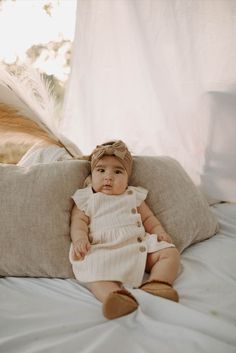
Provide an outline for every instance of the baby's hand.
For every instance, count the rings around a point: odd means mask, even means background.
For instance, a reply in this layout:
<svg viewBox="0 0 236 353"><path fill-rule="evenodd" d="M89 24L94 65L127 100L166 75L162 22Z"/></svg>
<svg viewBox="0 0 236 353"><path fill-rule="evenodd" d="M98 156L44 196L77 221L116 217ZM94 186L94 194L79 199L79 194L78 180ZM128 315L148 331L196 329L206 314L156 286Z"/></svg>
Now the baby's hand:
<svg viewBox="0 0 236 353"><path fill-rule="evenodd" d="M88 239L84 238L82 238L78 240L73 244L75 254L78 259L83 260L88 251L90 250L91 246L91 245Z"/></svg>
<svg viewBox="0 0 236 353"><path fill-rule="evenodd" d="M162 233L158 235L157 236L158 241L165 241L169 243L172 243L173 242L171 236L167 233Z"/></svg>

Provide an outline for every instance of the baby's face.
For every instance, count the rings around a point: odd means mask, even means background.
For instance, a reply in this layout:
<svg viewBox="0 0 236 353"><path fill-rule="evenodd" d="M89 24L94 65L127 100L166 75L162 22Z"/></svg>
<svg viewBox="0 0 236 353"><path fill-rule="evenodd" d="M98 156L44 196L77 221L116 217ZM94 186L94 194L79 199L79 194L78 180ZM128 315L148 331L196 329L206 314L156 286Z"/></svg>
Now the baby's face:
<svg viewBox="0 0 236 353"><path fill-rule="evenodd" d="M101 158L95 167L92 172L92 186L95 192L101 192L105 194L112 195L119 195L125 192L128 185L128 175L125 169L121 163L116 157L112 156L105 156Z"/></svg>

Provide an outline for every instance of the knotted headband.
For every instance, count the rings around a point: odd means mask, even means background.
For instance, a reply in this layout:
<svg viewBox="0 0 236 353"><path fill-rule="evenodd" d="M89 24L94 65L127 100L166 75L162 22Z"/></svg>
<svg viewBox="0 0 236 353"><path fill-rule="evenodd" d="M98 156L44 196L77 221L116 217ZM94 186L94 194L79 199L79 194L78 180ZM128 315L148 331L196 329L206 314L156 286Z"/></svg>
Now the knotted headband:
<svg viewBox="0 0 236 353"><path fill-rule="evenodd" d="M90 156L91 164L91 171L94 171L93 170L100 159L105 156L115 156L119 160L126 170L128 175L129 176L130 176L132 169L132 157L125 143L120 140L116 141L113 141L105 143L101 145L98 145L93 151Z"/></svg>

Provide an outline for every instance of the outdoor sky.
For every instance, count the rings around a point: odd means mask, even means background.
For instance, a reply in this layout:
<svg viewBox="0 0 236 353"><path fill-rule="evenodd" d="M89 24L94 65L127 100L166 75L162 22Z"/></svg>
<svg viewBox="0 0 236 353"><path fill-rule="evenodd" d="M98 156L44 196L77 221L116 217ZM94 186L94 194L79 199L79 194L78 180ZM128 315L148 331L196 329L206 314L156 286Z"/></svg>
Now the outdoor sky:
<svg viewBox="0 0 236 353"><path fill-rule="evenodd" d="M8 63L14 62L17 55L23 62L25 56L24 54L26 50L34 44L42 43L46 43L52 40L65 39L73 40L74 34L76 13L76 0L18 0L14 1L8 0L3 2L2 7L0 4L0 62L3 58ZM43 9L43 5L51 3L51 16L46 13Z"/></svg>

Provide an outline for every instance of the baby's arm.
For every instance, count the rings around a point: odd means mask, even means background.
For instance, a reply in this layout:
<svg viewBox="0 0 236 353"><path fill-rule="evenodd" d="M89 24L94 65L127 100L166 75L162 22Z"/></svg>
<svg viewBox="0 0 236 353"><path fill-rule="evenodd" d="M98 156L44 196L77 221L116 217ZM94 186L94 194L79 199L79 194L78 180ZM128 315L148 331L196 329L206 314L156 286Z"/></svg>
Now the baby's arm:
<svg viewBox="0 0 236 353"><path fill-rule="evenodd" d="M140 206L138 208L138 212L140 213L143 224L146 231L147 232L151 234L156 234L158 239L158 240L162 241L163 240L172 243L172 239L170 235L167 233L163 227L160 222L145 202L142 202Z"/></svg>
<svg viewBox="0 0 236 353"><path fill-rule="evenodd" d="M77 259L83 259L86 254L89 250L91 246L89 240L88 236L89 232L88 226L89 222L89 217L75 205L73 206L71 217L71 237L74 249L75 254L77 257Z"/></svg>

